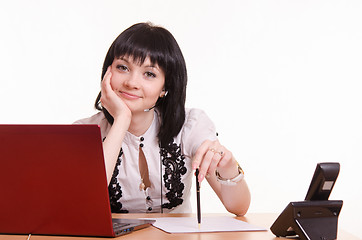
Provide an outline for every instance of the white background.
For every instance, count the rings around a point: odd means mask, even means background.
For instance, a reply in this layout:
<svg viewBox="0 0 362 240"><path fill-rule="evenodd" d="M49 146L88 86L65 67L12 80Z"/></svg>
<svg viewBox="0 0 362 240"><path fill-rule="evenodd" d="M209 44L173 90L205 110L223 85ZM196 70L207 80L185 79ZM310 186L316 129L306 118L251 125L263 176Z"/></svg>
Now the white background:
<svg viewBox="0 0 362 240"><path fill-rule="evenodd" d="M330 199L345 200L338 223L342 228L360 237L362 191L361 187L362 133L361 87L362 71L362 2L358 0L301 0L205 1L185 0L181 1L155 0L134 1L14 0L0 0L0 80L1 112L0 123L69 123L94 114L93 103L99 90L102 63L109 46L122 30L137 22L149 21L167 28L173 33L183 51L187 63L189 76L187 107L203 108L216 124L221 142L233 152L244 169L252 194L251 212L269 212L280 213L289 202L303 200L318 162L336 161L341 163L341 172ZM221 212L225 211L214 193L203 183L203 212Z"/></svg>

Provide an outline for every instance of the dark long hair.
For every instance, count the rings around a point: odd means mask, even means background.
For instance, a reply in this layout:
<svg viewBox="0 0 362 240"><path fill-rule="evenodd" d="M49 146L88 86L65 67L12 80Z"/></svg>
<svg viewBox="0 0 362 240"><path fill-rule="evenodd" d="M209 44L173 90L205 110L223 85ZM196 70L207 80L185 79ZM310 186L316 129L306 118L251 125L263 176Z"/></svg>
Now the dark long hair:
<svg viewBox="0 0 362 240"><path fill-rule="evenodd" d="M114 41L109 49L104 61L102 72L102 80L108 68L112 63L114 59L125 56L131 57L141 65L148 56L152 64L156 64L165 72L165 89L168 93L166 97L159 98L156 103L156 107L161 117L161 123L158 135L159 141L162 147L166 147L180 131L185 121L185 105L186 95L187 75L186 64L182 53L175 39L171 33L164 28L153 25L149 23L139 23L130 27L121 33ZM101 111L103 111L108 121L113 125L113 118L106 109L100 105L101 91L95 102L95 108Z"/></svg>

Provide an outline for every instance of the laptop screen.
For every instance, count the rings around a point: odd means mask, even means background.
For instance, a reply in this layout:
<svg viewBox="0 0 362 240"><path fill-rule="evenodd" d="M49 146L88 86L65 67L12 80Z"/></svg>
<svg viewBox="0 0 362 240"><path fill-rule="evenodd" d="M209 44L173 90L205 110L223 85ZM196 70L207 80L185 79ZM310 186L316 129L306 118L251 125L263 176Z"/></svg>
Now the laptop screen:
<svg viewBox="0 0 362 240"><path fill-rule="evenodd" d="M113 232L106 177L103 157L102 144L99 126L95 125L0 125L0 190L1 194L0 203L0 233L22 234L81 235L96 236L114 236Z"/></svg>

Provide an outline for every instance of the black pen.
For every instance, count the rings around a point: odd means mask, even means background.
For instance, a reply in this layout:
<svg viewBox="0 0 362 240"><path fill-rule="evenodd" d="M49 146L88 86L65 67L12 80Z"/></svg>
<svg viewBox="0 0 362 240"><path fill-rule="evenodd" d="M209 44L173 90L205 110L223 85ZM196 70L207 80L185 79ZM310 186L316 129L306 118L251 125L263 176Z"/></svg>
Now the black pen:
<svg viewBox="0 0 362 240"><path fill-rule="evenodd" d="M195 173L196 175L196 188L197 194L196 192L197 198L197 214L198 226L200 230L201 220L201 215L200 198L200 184L198 180L199 173L199 169L197 168Z"/></svg>

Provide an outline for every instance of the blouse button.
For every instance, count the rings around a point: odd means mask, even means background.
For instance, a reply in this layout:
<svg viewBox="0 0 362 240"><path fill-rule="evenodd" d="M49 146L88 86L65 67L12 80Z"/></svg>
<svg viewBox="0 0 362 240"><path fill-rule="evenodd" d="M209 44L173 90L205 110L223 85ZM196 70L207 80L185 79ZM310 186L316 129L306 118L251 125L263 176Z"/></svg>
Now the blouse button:
<svg viewBox="0 0 362 240"><path fill-rule="evenodd" d="M148 196L147 195L146 200L150 201L148 200L151 200L150 196Z"/></svg>
<svg viewBox="0 0 362 240"><path fill-rule="evenodd" d="M144 137L142 137L141 136L140 141L144 141Z"/></svg>
<svg viewBox="0 0 362 240"><path fill-rule="evenodd" d="M139 146L142 148L144 145L142 142Z"/></svg>
<svg viewBox="0 0 362 240"><path fill-rule="evenodd" d="M151 211L152 211L152 207L150 207L146 210Z"/></svg>

